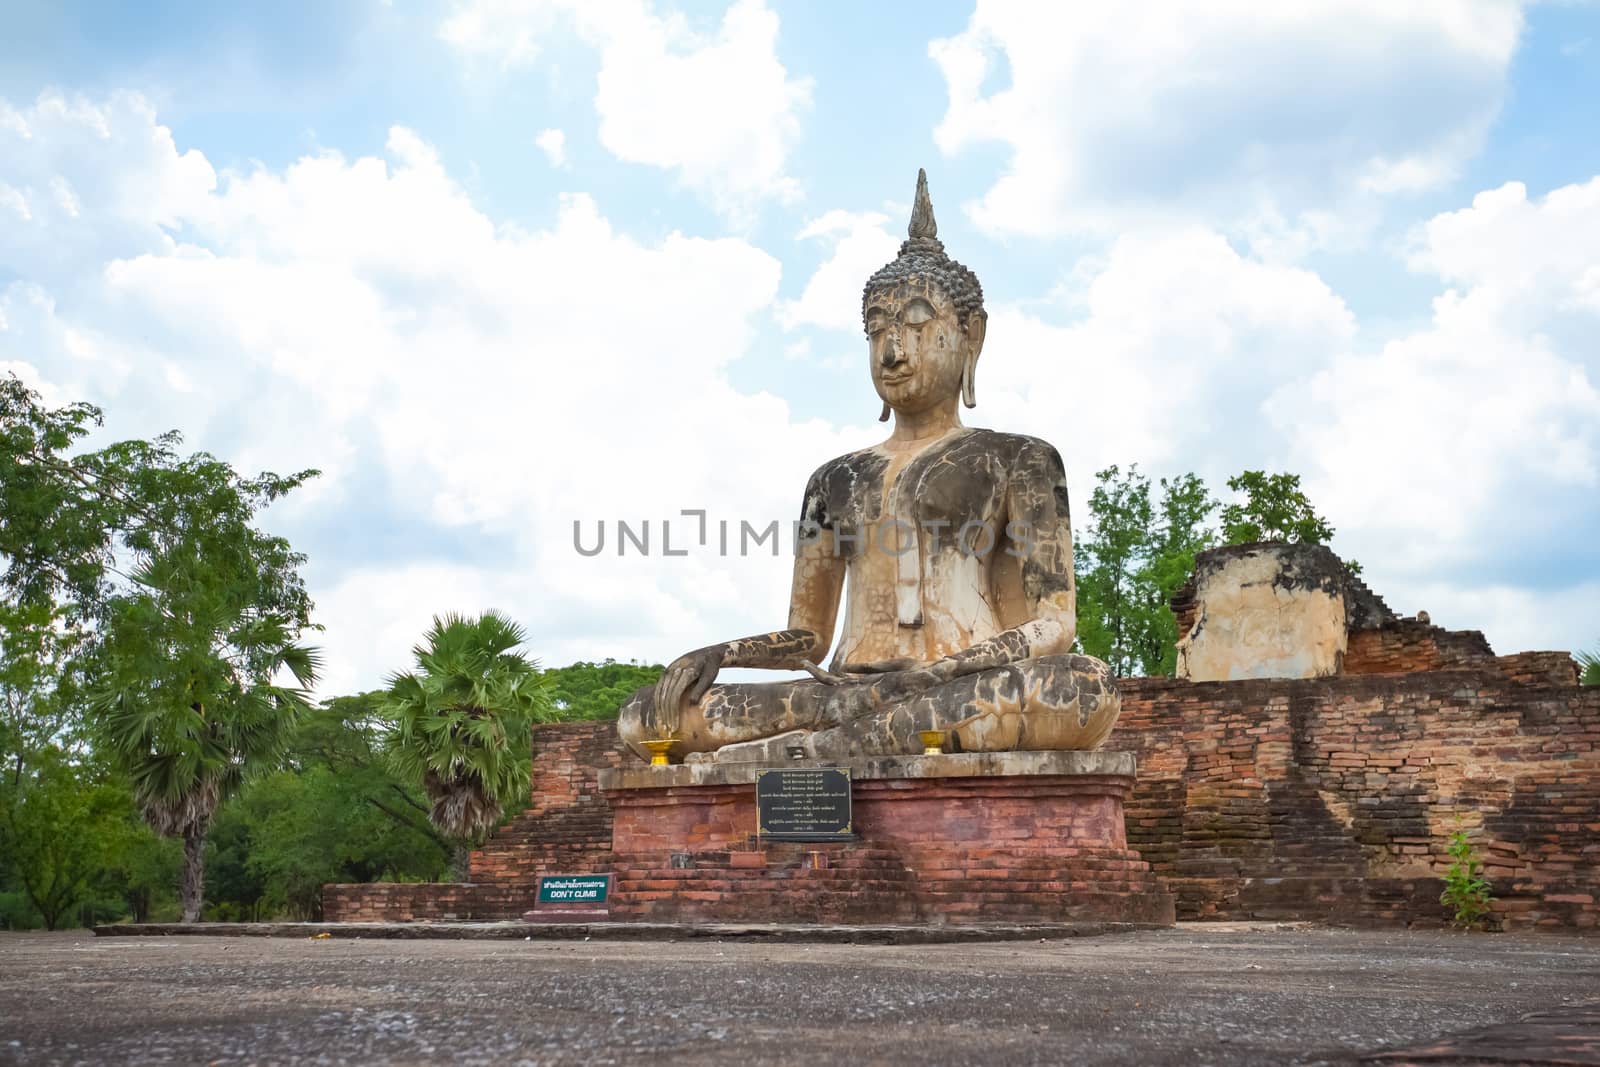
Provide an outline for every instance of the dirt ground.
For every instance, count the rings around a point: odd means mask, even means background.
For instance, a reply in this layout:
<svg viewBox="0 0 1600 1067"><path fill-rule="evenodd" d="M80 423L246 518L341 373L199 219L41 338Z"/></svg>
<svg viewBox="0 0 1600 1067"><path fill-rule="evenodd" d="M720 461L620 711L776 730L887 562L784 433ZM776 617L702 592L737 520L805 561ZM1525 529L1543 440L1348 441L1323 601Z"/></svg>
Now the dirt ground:
<svg viewBox="0 0 1600 1067"><path fill-rule="evenodd" d="M196 937L94 938L85 934L0 934L0 1063L121 1063L934 1064L1309 1064L1485 1062L1600 1063L1600 939L1211 924L1063 941L891 946L729 942L338 940Z"/></svg>

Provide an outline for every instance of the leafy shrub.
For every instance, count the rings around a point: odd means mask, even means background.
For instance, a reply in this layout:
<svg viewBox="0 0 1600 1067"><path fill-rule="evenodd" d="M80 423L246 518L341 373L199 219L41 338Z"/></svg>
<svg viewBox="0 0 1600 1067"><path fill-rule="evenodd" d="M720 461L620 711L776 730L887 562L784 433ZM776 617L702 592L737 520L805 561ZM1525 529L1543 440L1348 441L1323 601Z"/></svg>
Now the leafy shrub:
<svg viewBox="0 0 1600 1067"><path fill-rule="evenodd" d="M1440 898L1441 903L1451 910L1453 924L1464 929L1477 925L1490 914L1490 905L1492 898L1490 882L1482 876L1482 865L1476 856L1467 831L1458 829L1452 833L1448 851L1453 860L1444 877L1445 888Z"/></svg>

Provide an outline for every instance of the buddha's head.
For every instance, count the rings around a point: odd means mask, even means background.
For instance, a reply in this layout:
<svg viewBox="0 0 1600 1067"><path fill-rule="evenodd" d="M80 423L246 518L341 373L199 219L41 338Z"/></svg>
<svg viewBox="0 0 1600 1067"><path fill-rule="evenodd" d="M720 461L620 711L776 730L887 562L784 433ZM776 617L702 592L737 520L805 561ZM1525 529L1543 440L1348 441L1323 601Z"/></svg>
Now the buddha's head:
<svg viewBox="0 0 1600 1067"><path fill-rule="evenodd" d="M866 283L863 299L864 324L869 340L872 379L884 406L881 419L887 420L890 410L918 413L960 394L967 408L975 405L974 375L985 335L986 319L979 280L969 269L947 257L937 231L924 171L919 170L916 197L906 239L896 259L876 272Z"/></svg>

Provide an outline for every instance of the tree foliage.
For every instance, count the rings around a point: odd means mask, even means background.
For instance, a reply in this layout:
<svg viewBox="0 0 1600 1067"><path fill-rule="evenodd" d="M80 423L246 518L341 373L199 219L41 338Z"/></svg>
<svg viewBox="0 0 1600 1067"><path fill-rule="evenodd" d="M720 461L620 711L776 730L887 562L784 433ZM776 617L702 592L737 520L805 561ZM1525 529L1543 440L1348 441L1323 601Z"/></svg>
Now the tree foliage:
<svg viewBox="0 0 1600 1067"><path fill-rule="evenodd" d="M1600 686L1600 647L1592 651L1576 653L1576 658L1579 664L1581 673L1580 684L1587 686Z"/></svg>
<svg viewBox="0 0 1600 1067"><path fill-rule="evenodd" d="M383 693L333 699L302 718L284 768L247 784L238 797L220 813L214 835L216 848L209 869L215 872L219 913L234 917L268 914L315 920L321 916L321 887L327 883L434 880L446 872L453 845L429 823L429 806L416 787L400 782L382 751L389 727L379 714Z"/></svg>
<svg viewBox="0 0 1600 1067"><path fill-rule="evenodd" d="M393 675L384 708L394 725L389 748L395 766L405 780L420 784L431 802L430 818L437 830L461 843L456 863L463 865L465 845L479 841L499 822L507 806L521 800L529 787L530 763L528 740L531 722L551 719L550 684L534 663L515 651L525 640L524 630L500 613L491 611L474 620L454 614L435 618L423 641L414 651L417 670Z"/></svg>
<svg viewBox="0 0 1600 1067"><path fill-rule="evenodd" d="M12 375L0 381L0 587L7 644L21 647L38 637L31 659L40 663L46 643L78 643L76 664L91 692L92 740L99 742L128 783L154 829L185 838L184 917L198 917L206 832L219 804L249 770L263 769L277 756L316 672L316 653L297 640L308 624L311 604L298 571L305 558L255 526L256 513L315 474L243 476L210 454L179 455L177 433L84 451L81 440L103 423L100 409L80 403L52 410ZM28 728L6 727L21 757L54 728L36 715L45 704L26 693L61 688L69 673L58 669L49 687L23 676L0 680L9 695L22 694L34 709Z"/></svg>
<svg viewBox="0 0 1600 1067"><path fill-rule="evenodd" d="M1244 494L1244 500L1223 505L1221 516L1224 544L1236 544L1267 541L1298 543L1327 544L1335 534L1332 526L1316 512L1302 488L1300 475L1285 473L1276 474L1247 470L1227 481L1228 489Z"/></svg>
<svg viewBox="0 0 1600 1067"><path fill-rule="evenodd" d="M236 572L258 557L278 564L262 575L258 588L263 608L299 613L310 606L295 568L300 561L283 541L262 536L250 525L253 514L316 475L313 469L282 477L267 471L250 479L239 476L227 464L205 453L180 456L181 435L172 431L150 440L126 440L90 452L74 448L104 421L100 408L82 402L51 410L13 374L0 379L0 588L19 604L66 604L72 626L96 618L118 588L128 566L160 559L230 565Z"/></svg>
<svg viewBox="0 0 1600 1067"><path fill-rule="evenodd" d="M638 689L656 684L664 669L662 665L644 665L633 662L622 663L607 659L600 663L580 661L565 667L549 669L544 672L550 681L553 718L562 721L580 721L614 719L622 705Z"/></svg>
<svg viewBox="0 0 1600 1067"><path fill-rule="evenodd" d="M119 843L115 835L127 806L125 795L91 770L72 764L54 752L36 758L23 775L10 781L0 795L0 846L19 886L48 929L56 930L64 917L89 895L92 881L112 857Z"/></svg>
<svg viewBox="0 0 1600 1067"><path fill-rule="evenodd" d="M1218 505L1199 478L1191 474L1159 481L1159 495L1153 499L1151 482L1134 466L1125 471L1115 465L1099 472L1089 505L1091 523L1078 539L1078 607L1080 647L1088 654L1104 660L1120 675L1171 673L1175 664L1176 621L1169 607L1170 598L1192 571L1196 553L1216 541L1207 523Z"/></svg>
<svg viewBox="0 0 1600 1067"><path fill-rule="evenodd" d="M1191 575L1198 552L1220 545L1267 541L1327 543L1335 531L1317 512L1301 487L1299 475L1245 471L1225 483L1242 498L1222 506L1197 475L1189 473L1154 484L1134 466L1125 470L1115 466L1100 471L1089 501L1090 523L1077 537L1079 648L1108 662L1118 674L1171 674L1176 666L1177 625L1169 600ZM1221 531L1210 525L1220 506Z"/></svg>

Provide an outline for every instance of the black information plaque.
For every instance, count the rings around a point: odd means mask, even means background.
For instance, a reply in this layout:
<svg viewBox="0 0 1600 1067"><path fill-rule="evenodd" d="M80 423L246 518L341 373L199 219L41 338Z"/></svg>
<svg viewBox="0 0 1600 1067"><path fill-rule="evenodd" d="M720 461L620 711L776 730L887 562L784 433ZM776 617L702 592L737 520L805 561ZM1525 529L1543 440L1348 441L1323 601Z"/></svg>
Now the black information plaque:
<svg viewBox="0 0 1600 1067"><path fill-rule="evenodd" d="M816 841L853 840L850 771L838 768L784 768L757 771L756 790L759 836L773 840Z"/></svg>

